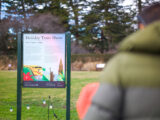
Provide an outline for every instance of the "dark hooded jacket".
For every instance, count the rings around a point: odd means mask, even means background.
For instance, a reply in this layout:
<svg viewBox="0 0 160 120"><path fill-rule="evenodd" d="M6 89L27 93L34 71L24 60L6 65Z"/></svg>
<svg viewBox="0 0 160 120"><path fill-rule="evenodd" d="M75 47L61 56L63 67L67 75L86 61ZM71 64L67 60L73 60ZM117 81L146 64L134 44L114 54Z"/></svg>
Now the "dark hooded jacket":
<svg viewBox="0 0 160 120"><path fill-rule="evenodd" d="M118 54L109 61L106 67L101 75L101 82L100 86L97 91L92 100L92 103L88 110L87 114L85 115L84 120L160 120L160 22L156 22L137 32L128 37L120 44L120 48Z"/></svg>

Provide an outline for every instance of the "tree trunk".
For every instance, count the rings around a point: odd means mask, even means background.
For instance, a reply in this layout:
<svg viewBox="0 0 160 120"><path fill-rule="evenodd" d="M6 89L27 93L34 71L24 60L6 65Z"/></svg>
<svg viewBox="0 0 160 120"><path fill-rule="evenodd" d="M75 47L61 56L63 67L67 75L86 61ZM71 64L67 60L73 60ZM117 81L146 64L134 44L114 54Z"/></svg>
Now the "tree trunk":
<svg viewBox="0 0 160 120"><path fill-rule="evenodd" d="M77 46L79 44L78 37L79 39L79 34L78 30L79 26L78 21L78 16L76 12L75 14L75 22L76 34L75 33L76 38L76 42Z"/></svg>
<svg viewBox="0 0 160 120"><path fill-rule="evenodd" d="M78 9L77 11L78 5L77 6L73 4L73 2L74 1L70 0L70 5L72 8L74 16L75 24L75 32L76 42L77 46L79 44L78 37L79 39L79 34L78 30L79 26L78 13Z"/></svg>
<svg viewBox="0 0 160 120"><path fill-rule="evenodd" d="M25 20L26 18L25 9L24 2L25 4L24 0L21 0L21 4L23 12L24 18Z"/></svg>
<svg viewBox="0 0 160 120"><path fill-rule="evenodd" d="M141 13L142 9L142 1L140 0L138 0L138 12Z"/></svg>
<svg viewBox="0 0 160 120"><path fill-rule="evenodd" d="M100 52L103 54L105 50L105 43L106 45L105 40L104 31L102 29L101 32L102 30L101 35L101 43Z"/></svg>
<svg viewBox="0 0 160 120"><path fill-rule="evenodd" d="M1 9L1 7L2 3L1 0L0 1L0 24L1 22L2 16L1 11L2 13Z"/></svg>
<svg viewBox="0 0 160 120"><path fill-rule="evenodd" d="M108 52L111 48L111 40L110 40L112 36L108 33L106 34L104 34L108 37L107 42L107 47L108 45L107 50ZM110 1L106 1L105 6L105 16L108 16L109 12ZM110 28L110 24L108 23L109 19L106 17L105 21L105 25L106 29L109 29Z"/></svg>

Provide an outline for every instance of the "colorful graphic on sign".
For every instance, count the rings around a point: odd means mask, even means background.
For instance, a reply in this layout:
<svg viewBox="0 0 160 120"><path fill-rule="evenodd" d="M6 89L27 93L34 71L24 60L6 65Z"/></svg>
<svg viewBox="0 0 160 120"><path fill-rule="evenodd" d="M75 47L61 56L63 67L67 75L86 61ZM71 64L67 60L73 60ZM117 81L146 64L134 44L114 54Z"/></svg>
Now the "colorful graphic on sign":
<svg viewBox="0 0 160 120"><path fill-rule="evenodd" d="M65 34L23 34L23 86L26 87L46 87L61 88L65 87Z"/></svg>

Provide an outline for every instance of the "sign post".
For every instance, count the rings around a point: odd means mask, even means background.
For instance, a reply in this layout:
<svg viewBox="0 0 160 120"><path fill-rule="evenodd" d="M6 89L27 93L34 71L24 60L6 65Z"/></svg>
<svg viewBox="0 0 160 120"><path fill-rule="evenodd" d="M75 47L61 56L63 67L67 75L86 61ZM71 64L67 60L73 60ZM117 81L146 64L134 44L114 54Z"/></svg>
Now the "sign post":
<svg viewBox="0 0 160 120"><path fill-rule="evenodd" d="M66 105L67 103L66 112L66 120L70 120L70 78L71 64L71 36L69 32L67 33L66 33L67 47L67 92Z"/></svg>
<svg viewBox="0 0 160 120"><path fill-rule="evenodd" d="M21 112L22 90L22 85L23 87L32 88L63 88L67 87L66 92L66 120L70 120L70 84L71 56L71 35L68 31L67 33L51 34L53 33L33 33L35 34L27 33L18 33L18 49L17 53L18 55L17 76L17 120L21 120Z"/></svg>
<svg viewBox="0 0 160 120"><path fill-rule="evenodd" d="M22 79L21 81L22 73L22 34L20 33L18 33L18 44L17 55L18 53L17 59L18 57L17 61L18 65L17 66L17 120L21 120L21 106L22 92L22 87L21 83Z"/></svg>

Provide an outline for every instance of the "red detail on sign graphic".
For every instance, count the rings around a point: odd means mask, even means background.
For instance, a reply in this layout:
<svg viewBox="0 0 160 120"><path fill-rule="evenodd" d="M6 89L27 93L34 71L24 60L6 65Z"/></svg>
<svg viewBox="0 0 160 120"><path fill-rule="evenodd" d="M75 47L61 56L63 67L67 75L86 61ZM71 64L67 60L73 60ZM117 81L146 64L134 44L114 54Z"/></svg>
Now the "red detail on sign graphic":
<svg viewBox="0 0 160 120"><path fill-rule="evenodd" d="M34 80L30 77L34 76L32 74L31 76L29 72L25 73L27 74L23 73L23 80L26 81L32 81Z"/></svg>

